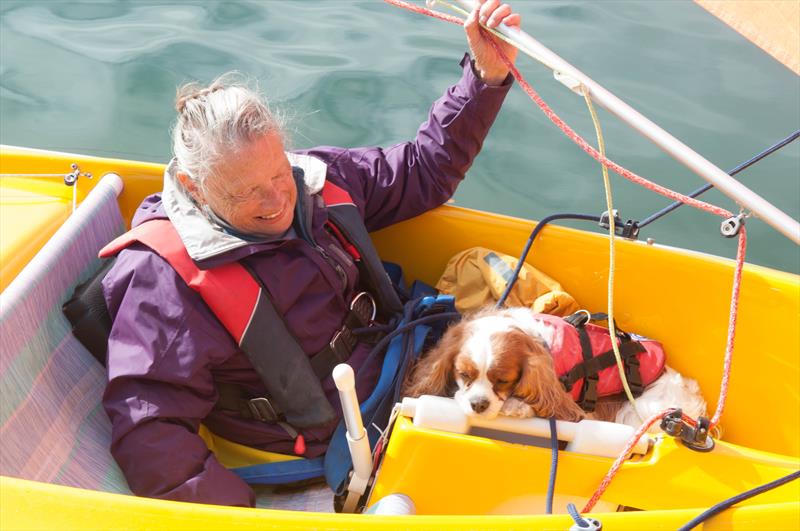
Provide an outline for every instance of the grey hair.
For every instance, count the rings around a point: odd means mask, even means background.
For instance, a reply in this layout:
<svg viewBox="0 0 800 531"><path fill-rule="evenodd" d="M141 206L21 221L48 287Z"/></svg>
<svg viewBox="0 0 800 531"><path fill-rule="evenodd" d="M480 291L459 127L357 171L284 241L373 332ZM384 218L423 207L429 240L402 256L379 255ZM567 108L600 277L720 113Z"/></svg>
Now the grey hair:
<svg viewBox="0 0 800 531"><path fill-rule="evenodd" d="M236 72L229 72L218 77L207 88L195 83L185 84L177 89L176 100L177 120L172 131L173 151L179 169L187 173L192 180L202 187L207 177L215 172L215 166L223 155L240 148L245 142L254 140L268 133L275 132L285 141L284 119L283 115L270 109L266 99L258 90L249 87Z"/></svg>

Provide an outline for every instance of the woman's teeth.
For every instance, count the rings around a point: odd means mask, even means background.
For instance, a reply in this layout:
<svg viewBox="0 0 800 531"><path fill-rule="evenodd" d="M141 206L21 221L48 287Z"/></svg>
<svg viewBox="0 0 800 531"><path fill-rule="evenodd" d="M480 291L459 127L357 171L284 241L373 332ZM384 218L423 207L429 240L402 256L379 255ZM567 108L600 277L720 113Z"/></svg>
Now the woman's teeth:
<svg viewBox="0 0 800 531"><path fill-rule="evenodd" d="M277 218L282 214L284 209L280 209L280 210L273 214L268 215L264 216L257 216L258 219L267 220L267 221L272 220Z"/></svg>

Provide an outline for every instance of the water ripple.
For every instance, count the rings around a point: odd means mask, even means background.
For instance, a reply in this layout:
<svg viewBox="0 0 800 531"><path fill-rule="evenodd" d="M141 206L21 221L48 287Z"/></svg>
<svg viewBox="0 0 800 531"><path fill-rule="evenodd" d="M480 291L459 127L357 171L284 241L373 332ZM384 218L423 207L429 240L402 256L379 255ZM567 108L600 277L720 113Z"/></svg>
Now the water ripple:
<svg viewBox="0 0 800 531"><path fill-rule="evenodd" d="M214 1L194 0L102 1L0 0L0 139L5 143L108 155L114 153L154 161L169 158L168 130L174 118L173 99L175 86L188 80L207 81L228 70L238 70L256 81L296 119L296 148L314 145L388 145L411 138L431 104L459 74L458 61L466 46L461 28L397 9L377 0ZM690 1L651 2L570 0L518 2L524 26L532 35L708 159L729 169L800 126L800 79ZM459 204L538 219L556 211L600 212L605 208L598 165L561 134L517 88L513 89L457 197ZM600 114L610 157L640 174L685 192L699 186L702 181L601 109ZM793 217L800 217L800 146L788 147L749 173L765 178L742 177ZM517 64L545 99L575 129L594 144L594 132L583 101L554 81L550 72L525 57ZM717 231L700 234L686 208L652 232L669 243L725 253ZM797 252L761 222L750 224L754 250L748 260L797 271ZM613 175L615 201L627 217L646 215L666 203ZM726 198L711 196L730 208Z"/></svg>

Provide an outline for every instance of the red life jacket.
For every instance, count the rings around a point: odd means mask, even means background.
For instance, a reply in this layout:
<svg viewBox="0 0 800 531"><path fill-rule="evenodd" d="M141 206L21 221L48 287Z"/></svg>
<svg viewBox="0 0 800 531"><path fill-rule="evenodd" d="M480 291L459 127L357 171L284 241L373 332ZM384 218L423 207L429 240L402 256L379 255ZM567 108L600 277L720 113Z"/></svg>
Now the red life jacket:
<svg viewBox="0 0 800 531"><path fill-rule="evenodd" d="M320 381L326 377L337 363L345 361L350 351L337 339L345 334L336 334L326 349L310 358L291 334L260 283L241 263L234 262L208 269L200 269L189 255L176 229L168 219L156 219L142 223L105 246L99 253L100 258L110 257L136 242L146 245L169 263L187 285L198 293L248 358L264 384L269 396L248 400L248 406L253 418L271 423L285 417L288 424L299 428L325 425L339 417L324 394ZM360 215L348 192L327 181L321 193L329 216L328 227L356 262L362 282L376 298L378 311L389 315L400 310L402 306L372 244Z"/></svg>
<svg viewBox="0 0 800 531"><path fill-rule="evenodd" d="M552 326L554 334L550 347L553 357L554 368L563 386L586 411L592 411L598 398L623 393L623 387L612 348L611 339L607 328L588 323L589 312L582 311L565 318L543 314L537 315L537 319ZM634 396L640 395L644 388L658 378L665 369L665 353L661 342L618 331L618 345L625 369L626 378ZM603 319L602 314L591 316L593 320Z"/></svg>

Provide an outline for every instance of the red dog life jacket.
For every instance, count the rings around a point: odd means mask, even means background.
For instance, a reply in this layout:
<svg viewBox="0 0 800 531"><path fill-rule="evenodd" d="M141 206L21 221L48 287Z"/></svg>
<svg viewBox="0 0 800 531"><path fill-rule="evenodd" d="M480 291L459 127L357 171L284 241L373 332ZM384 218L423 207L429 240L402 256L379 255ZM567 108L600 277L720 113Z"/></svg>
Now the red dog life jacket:
<svg viewBox="0 0 800 531"><path fill-rule="evenodd" d="M623 393L623 388L612 347L608 329L587 323L589 312L582 311L565 318L544 314L536 315L537 319L552 326L554 333L550 346L555 371L566 391L570 393L584 410L592 412L598 398ZM663 373L665 365L665 352L660 342L640 336L625 333L617 330L619 350L622 357L627 381L634 396L639 396L645 388ZM592 316L592 320L602 319L602 316Z"/></svg>

